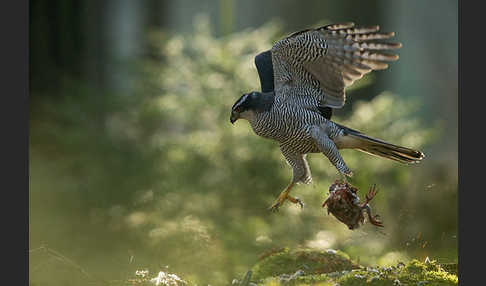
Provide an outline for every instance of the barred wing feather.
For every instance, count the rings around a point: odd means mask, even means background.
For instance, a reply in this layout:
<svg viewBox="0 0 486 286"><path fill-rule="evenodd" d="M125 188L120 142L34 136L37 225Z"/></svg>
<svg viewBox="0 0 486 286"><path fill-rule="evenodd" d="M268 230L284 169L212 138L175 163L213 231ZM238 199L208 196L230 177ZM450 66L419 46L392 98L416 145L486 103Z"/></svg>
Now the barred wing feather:
<svg viewBox="0 0 486 286"><path fill-rule="evenodd" d="M355 27L354 23L345 23L329 25L313 29L308 29L294 33L276 43L272 48L272 56L274 63L274 77L277 96L312 96L318 101L320 106L328 106L334 108L341 108L345 103L345 88L364 75L374 70L386 69L388 66L387 62L397 61L398 55L386 53L401 47L401 43L391 43L379 41L393 37L395 33L379 33L379 26L363 27Z"/></svg>

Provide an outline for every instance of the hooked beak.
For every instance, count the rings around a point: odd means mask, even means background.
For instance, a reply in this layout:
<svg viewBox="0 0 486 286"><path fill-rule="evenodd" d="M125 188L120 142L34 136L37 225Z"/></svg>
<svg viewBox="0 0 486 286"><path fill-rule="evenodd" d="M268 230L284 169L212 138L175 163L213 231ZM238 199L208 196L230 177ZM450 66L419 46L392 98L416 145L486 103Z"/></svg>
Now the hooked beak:
<svg viewBox="0 0 486 286"><path fill-rule="evenodd" d="M239 115L233 111L232 111L230 119L230 122L233 124L235 124L233 123L239 119Z"/></svg>

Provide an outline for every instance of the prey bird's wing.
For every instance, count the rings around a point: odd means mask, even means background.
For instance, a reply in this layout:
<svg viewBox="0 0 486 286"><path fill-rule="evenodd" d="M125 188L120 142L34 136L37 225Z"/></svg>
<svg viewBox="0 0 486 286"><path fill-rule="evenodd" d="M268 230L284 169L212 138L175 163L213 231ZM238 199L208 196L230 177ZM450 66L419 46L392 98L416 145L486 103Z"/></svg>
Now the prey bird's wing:
<svg viewBox="0 0 486 286"><path fill-rule="evenodd" d="M273 65L276 96L310 96L321 106L326 106L334 108L341 108L345 103L345 88L364 75L374 70L386 69L389 62L397 60L398 56L387 52L400 48L402 44L379 41L393 37L395 33L379 33L379 26L363 27L355 27L354 23L343 23L309 29L294 33L276 43L271 49Z"/></svg>

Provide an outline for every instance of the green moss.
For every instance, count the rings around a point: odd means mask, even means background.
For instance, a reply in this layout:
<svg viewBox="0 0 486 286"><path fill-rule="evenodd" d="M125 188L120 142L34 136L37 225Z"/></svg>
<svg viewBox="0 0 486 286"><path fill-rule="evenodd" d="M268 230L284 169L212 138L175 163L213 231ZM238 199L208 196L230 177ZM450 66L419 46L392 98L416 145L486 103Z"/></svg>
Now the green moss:
<svg viewBox="0 0 486 286"><path fill-rule="evenodd" d="M316 251L305 249L296 250L292 251L284 248L267 255L252 268L253 274L252 281L267 285L320 285L324 286L331 285L349 286L368 285L372 286L399 285L425 285L450 286L459 284L457 274L446 271L443 266L434 261L430 261L426 263L417 260L413 260L406 264L400 263L394 266L374 268L355 265L346 254L339 252Z"/></svg>
<svg viewBox="0 0 486 286"><path fill-rule="evenodd" d="M267 277L277 276L283 274L294 274L297 270L302 270L307 274L316 274L329 273L337 271L356 269L359 266L352 262L346 254L338 251L334 252L318 251L306 249L301 249L290 251L288 248L284 248L262 258L252 269L253 274L252 281L258 281Z"/></svg>
<svg viewBox="0 0 486 286"><path fill-rule="evenodd" d="M458 275L458 264L456 263L447 263L445 264L441 264L441 267L446 271L452 274Z"/></svg>
<svg viewBox="0 0 486 286"><path fill-rule="evenodd" d="M458 279L456 275L449 273L442 269L440 265L433 261L427 264L420 262L417 260L413 260L403 267L401 263L387 271L383 271L382 268L369 271L362 269L358 271L354 271L336 280L342 286L346 286L363 285L365 281L367 285L380 286L397 284L398 285L434 285L441 286L458 285Z"/></svg>
<svg viewBox="0 0 486 286"><path fill-rule="evenodd" d="M335 286L335 282L331 279L327 278L325 274L321 274L323 275L309 275L290 282L284 282L279 279L274 277L270 278L264 280L264 286L278 286L282 285L291 286L310 285L317 286Z"/></svg>

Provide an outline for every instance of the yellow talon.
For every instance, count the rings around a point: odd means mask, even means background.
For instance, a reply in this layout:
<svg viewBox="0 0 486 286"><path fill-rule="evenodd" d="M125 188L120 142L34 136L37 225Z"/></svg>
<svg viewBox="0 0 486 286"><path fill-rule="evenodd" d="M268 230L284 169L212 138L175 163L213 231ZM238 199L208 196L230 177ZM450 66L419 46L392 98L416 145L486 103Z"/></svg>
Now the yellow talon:
<svg viewBox="0 0 486 286"><path fill-rule="evenodd" d="M278 211L279 207L282 206L287 199L293 203L298 203L303 209L304 205L303 202L299 199L293 197L289 195L290 191L294 184L295 183L290 183L285 190L280 193L280 194L269 209L269 210L273 212Z"/></svg>
<svg viewBox="0 0 486 286"><path fill-rule="evenodd" d="M287 189L283 191L280 194L269 209L269 210L274 212L277 211L278 211L279 207L284 204L284 203L288 198L288 196L289 190Z"/></svg>

